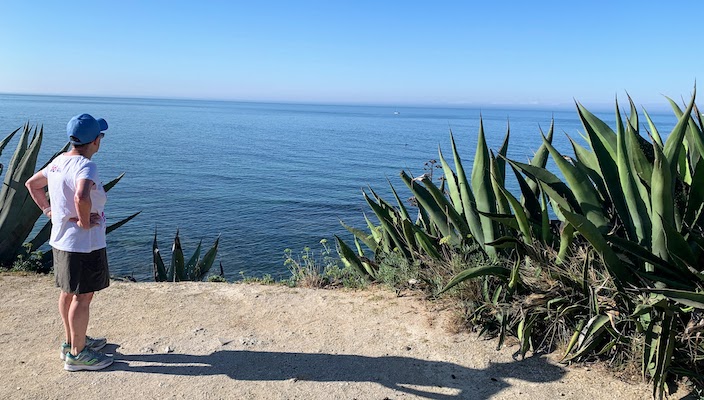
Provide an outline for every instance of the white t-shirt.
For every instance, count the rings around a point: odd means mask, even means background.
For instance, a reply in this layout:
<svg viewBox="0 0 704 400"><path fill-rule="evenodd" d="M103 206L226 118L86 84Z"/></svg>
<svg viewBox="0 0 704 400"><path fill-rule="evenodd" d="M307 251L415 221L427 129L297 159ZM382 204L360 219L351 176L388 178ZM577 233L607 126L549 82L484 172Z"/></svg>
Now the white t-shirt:
<svg viewBox="0 0 704 400"><path fill-rule="evenodd" d="M54 248L65 251L83 253L88 253L106 247L105 235L106 231L104 208L107 198L102 183L99 178L96 164L87 158L80 155L72 155L60 154L41 172L48 180L48 188L51 206L52 222L52 229L49 243ZM101 217L100 225L89 229L84 229L69 219L78 217L74 201L76 182L82 179L87 179L94 182L90 194L92 204L91 213L98 213Z"/></svg>

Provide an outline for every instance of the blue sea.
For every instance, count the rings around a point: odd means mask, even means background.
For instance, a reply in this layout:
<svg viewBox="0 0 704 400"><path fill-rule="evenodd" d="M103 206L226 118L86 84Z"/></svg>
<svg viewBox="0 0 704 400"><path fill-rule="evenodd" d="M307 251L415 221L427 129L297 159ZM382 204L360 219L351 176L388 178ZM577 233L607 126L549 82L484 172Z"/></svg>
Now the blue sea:
<svg viewBox="0 0 704 400"><path fill-rule="evenodd" d="M108 193L107 216L111 224L139 210L142 214L108 236L108 252L113 275L131 275L141 281L152 280L152 241L156 229L161 250L170 259L170 246L178 228L187 258L202 239L205 251L220 235L220 244L216 263L222 262L226 278L236 281L241 275L287 277L289 273L283 262L285 248L299 254L306 246L319 252L321 238L334 244L333 235L352 238L338 221L365 228L363 213L370 214L361 194L370 187L392 202L389 180L405 200L411 196L398 176L402 169L415 176L431 171L429 160L437 160L439 147L451 163L450 129L453 133L467 170L473 159L481 115L489 147L498 150L510 125L509 158L525 162L541 144L540 131L547 133L552 118L555 122L555 147L567 154L572 154L567 135L584 143L580 136L583 131L575 109L527 109L358 106L255 103L215 101L12 95L0 95L0 138L27 122L44 126L44 138L38 167L66 143L65 125L72 116L87 112L110 123L99 153L94 156L104 183L124 173L124 178ZM648 110L662 134L670 131L676 122L671 112L656 113ZM7 163L16 145L16 138L4 149L0 162ZM613 127L614 112L596 113ZM433 176L438 179L442 174L436 169ZM515 190L515 181L507 184Z"/></svg>

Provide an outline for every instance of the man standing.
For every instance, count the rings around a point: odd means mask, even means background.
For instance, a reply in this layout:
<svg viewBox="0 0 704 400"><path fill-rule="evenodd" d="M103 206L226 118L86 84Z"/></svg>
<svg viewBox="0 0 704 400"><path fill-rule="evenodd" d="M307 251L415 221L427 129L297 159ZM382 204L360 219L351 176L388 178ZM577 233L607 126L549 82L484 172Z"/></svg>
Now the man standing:
<svg viewBox="0 0 704 400"><path fill-rule="evenodd" d="M89 318L89 309L94 293L109 286L109 274L106 251L104 207L106 202L106 195L98 174L97 165L90 159L99 149L105 131L109 127L103 118L96 119L86 113L72 118L67 125L67 135L72 146L71 150L56 157L48 166L31 177L25 184L35 202L52 222L50 245L52 246L56 284L61 290L59 298L59 310L65 329L65 342L61 347L61 358L65 360L64 369L70 371L103 369L113 363L113 357L98 352L106 343L105 338L91 338L86 335ZM44 192L48 185L49 200Z"/></svg>

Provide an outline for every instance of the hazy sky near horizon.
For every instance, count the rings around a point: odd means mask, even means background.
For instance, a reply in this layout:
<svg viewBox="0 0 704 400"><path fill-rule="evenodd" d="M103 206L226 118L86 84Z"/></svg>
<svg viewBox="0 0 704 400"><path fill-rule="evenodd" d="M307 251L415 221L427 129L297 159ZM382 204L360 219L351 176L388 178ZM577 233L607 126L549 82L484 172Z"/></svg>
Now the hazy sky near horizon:
<svg viewBox="0 0 704 400"><path fill-rule="evenodd" d="M624 98L627 91L638 104L665 104L663 94L677 99L690 96L696 79L704 79L704 54L701 50L701 17L704 13L704 1L592 1L588 2L550 1L326 1L56 1L1 0L0 5L0 93L52 94L296 102L455 105L571 105L575 99L586 104L612 104L614 97Z"/></svg>

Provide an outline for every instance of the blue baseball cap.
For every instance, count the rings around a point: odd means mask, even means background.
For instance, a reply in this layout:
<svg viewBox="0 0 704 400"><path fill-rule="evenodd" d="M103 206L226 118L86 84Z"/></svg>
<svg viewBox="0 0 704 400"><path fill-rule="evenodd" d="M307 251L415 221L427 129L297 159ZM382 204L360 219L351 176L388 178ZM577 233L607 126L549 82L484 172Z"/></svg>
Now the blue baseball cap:
<svg viewBox="0 0 704 400"><path fill-rule="evenodd" d="M88 114L82 114L73 117L67 124L67 133L70 143L74 145L80 145L89 143L95 140L104 131L108 129L108 124L104 119L100 118L96 119Z"/></svg>

